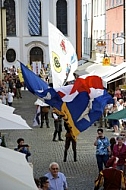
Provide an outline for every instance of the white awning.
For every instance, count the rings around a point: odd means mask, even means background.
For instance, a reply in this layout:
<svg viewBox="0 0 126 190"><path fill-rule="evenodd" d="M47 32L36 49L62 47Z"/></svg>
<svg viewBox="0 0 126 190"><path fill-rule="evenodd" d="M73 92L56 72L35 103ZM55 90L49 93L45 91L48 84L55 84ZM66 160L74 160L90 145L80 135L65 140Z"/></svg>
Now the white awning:
<svg viewBox="0 0 126 190"><path fill-rule="evenodd" d="M126 62L124 62L118 65L114 66L113 65L113 69L109 69L109 73L108 74L105 78L110 76L116 73L117 72L118 72L124 68L126 68Z"/></svg>
<svg viewBox="0 0 126 190"><path fill-rule="evenodd" d="M86 62L88 63L83 64L83 65L78 67L77 70L73 73L75 73L80 76L89 74L90 75L96 75L101 77L104 81L108 82L126 73L126 62L120 63L122 64L116 65L104 66L100 63Z"/></svg>
<svg viewBox="0 0 126 190"><path fill-rule="evenodd" d="M108 82L126 73L126 67L118 71L106 78L103 79L107 82Z"/></svg>
<svg viewBox="0 0 126 190"><path fill-rule="evenodd" d="M100 63L98 64L93 64L86 68L85 71L93 75L97 75L101 77L105 77L109 75L110 71L112 71L114 67L115 66L104 66Z"/></svg>

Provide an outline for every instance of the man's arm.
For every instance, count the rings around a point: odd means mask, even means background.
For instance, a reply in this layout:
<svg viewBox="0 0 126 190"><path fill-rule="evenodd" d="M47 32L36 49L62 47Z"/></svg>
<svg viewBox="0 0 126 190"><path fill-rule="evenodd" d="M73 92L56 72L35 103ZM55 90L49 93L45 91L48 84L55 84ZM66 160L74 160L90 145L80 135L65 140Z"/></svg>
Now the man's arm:
<svg viewBox="0 0 126 190"><path fill-rule="evenodd" d="M94 143L94 146L97 146L97 141L99 137L96 137L96 139Z"/></svg>

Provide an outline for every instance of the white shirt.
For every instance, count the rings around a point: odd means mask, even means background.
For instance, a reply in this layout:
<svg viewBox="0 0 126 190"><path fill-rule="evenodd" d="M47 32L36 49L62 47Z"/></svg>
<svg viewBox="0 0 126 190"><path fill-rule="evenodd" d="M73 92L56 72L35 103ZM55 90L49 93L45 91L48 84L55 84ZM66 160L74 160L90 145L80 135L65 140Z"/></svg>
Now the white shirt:
<svg viewBox="0 0 126 190"><path fill-rule="evenodd" d="M13 98L14 94L13 92L11 93L12 92L8 92L7 97L8 98L8 102L11 102L9 103L13 102Z"/></svg>

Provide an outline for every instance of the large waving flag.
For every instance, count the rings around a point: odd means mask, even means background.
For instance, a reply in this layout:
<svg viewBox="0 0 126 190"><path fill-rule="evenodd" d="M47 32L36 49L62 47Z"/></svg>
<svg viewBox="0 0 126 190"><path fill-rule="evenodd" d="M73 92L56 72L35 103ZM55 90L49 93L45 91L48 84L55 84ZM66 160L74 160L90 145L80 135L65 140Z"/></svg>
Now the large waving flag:
<svg viewBox="0 0 126 190"><path fill-rule="evenodd" d="M38 96L40 95L38 94L44 91L44 90L48 88L48 84L44 81L38 76L34 73L26 66L24 64L20 63L23 76L25 83L25 84L30 92Z"/></svg>
<svg viewBox="0 0 126 190"><path fill-rule="evenodd" d="M70 81L74 80L73 72L76 70L78 66L78 62L76 53L72 45L68 39L53 25L49 22L48 24L49 36L49 48L50 62L52 74L53 86L54 88L61 87L65 82L66 81Z"/></svg>
<svg viewBox="0 0 126 190"><path fill-rule="evenodd" d="M55 108L57 113L61 115L62 115L63 119L67 122L71 130L71 133L74 139L76 139L77 135L81 132L85 130L92 125L95 121L99 119L103 113L105 106L110 103L114 103L112 98L104 88L102 79L100 77L96 76L88 76L85 78L77 78L74 84L73 85L63 86L60 88L55 89L53 88L48 88L48 86L46 86L44 81L38 84L38 80L42 80L36 75L31 71L28 72L28 68L24 66L23 67L21 63L22 72L27 88L33 93L40 97L44 99L46 103ZM42 93L42 89L44 90Z"/></svg>

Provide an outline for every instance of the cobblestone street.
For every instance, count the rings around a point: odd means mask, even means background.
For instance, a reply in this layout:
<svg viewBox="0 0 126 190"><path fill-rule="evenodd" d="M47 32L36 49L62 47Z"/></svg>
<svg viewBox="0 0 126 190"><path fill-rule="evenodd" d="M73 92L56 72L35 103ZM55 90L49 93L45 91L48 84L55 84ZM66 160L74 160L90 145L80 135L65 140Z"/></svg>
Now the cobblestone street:
<svg viewBox="0 0 126 190"><path fill-rule="evenodd" d="M95 156L95 148L93 144L97 134L96 133L97 127L95 126L90 127L89 129L82 133L78 136L77 145L77 162L73 162L73 155L71 147L68 153L68 161L63 163L64 141L54 142L52 140L52 136L54 129L53 120L50 114L50 128L46 128L46 125L42 128L38 127L35 127L31 130L15 130L1 131L5 134L7 147L12 148L12 149L17 146L16 140L20 137L24 138L26 143L30 144L30 150L32 155L29 161L33 163L34 177L39 177L43 175L48 172L48 167L51 162L55 161L59 163L61 172L65 174L68 182L69 190L93 190L94 181L98 173ZM20 115L26 120L28 124L32 127L33 120L35 113L36 108L34 104L37 98L28 91L22 91L22 99L14 99L13 106L16 108L15 113ZM104 130L106 136L111 137L113 132L108 132ZM63 127L62 138L65 139L65 131Z"/></svg>

